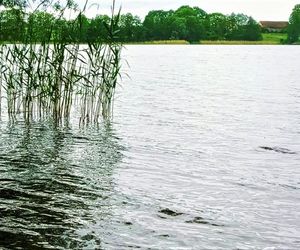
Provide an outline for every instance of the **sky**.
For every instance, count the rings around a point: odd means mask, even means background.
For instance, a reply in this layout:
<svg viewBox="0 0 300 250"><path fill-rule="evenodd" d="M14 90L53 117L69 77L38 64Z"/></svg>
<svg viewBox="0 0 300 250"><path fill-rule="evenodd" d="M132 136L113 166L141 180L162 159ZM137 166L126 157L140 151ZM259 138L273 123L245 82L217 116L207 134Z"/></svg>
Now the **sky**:
<svg viewBox="0 0 300 250"><path fill-rule="evenodd" d="M122 13L126 13L129 12L142 18L151 10L156 10L160 9L165 10L175 9L183 5L197 6L209 13L218 12L225 14L231 14L232 12L245 14L253 17L258 21L266 20L271 21L283 21L288 20L290 14L293 8L296 4L300 4L300 0L117 0L117 6L122 5ZM89 0L90 4L94 2L99 3L100 8L92 7L88 9L88 15L94 16L97 13L109 13L110 10L111 0L97 0L99 1ZM84 0L80 0L78 1L84 2Z"/></svg>

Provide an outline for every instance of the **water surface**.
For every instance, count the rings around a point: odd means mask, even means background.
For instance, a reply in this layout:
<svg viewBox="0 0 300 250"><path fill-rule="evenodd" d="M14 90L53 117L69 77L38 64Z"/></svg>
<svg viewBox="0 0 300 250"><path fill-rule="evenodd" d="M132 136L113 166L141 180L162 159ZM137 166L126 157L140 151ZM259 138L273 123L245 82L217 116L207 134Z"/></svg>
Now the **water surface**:
<svg viewBox="0 0 300 250"><path fill-rule="evenodd" d="M29 124L23 122L9 123L5 117L0 124L0 248L9 249L127 249L131 248L154 249L259 249L270 247L277 249L300 249L300 74L299 47L293 46L128 46L123 55L131 66L123 68L131 77L123 79L121 90L117 93L113 123L80 128L75 120L66 126L56 126L50 121L39 121Z"/></svg>

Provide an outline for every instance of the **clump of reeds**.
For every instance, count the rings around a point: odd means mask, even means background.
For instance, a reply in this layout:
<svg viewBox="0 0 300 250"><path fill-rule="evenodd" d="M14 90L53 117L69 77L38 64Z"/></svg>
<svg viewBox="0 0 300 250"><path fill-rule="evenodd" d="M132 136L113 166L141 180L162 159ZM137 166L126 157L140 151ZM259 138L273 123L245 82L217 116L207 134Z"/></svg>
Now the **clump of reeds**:
<svg viewBox="0 0 300 250"><path fill-rule="evenodd" d="M110 23L106 24L108 36L88 41L87 45L80 45L81 41L71 36L65 37L63 26L59 34L53 34L53 29L47 30L43 41L34 41L33 20L27 20L28 24L24 37L21 43L0 44L0 101L0 117L3 105L1 100L5 98L8 115L12 120L23 113L24 119L28 120L51 115L57 121L70 117L73 101L76 97L80 99L81 123L98 122L100 117L109 120L112 116L114 95L120 73L120 53L123 46L119 43L115 42L118 31L117 29L120 15L120 11L114 14L115 2L113 0L112 14ZM56 5L56 22L63 18L65 11L74 7L73 11L79 13L76 19L69 21L69 25L80 30L81 26L81 18L87 5L87 1L83 10L78 10L71 1L67 1L67 5L63 6ZM43 1L43 6L49 2Z"/></svg>

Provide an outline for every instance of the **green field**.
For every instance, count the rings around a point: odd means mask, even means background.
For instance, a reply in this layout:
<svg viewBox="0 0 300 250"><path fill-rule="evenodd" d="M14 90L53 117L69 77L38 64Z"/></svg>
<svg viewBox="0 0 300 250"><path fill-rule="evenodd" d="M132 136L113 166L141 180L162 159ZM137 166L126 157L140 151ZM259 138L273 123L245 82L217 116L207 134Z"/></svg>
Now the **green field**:
<svg viewBox="0 0 300 250"><path fill-rule="evenodd" d="M279 44L284 40L288 39L287 38L287 34L285 33L266 33L262 34L263 36L263 41L273 42Z"/></svg>
<svg viewBox="0 0 300 250"><path fill-rule="evenodd" d="M199 43L204 44L209 44L214 45L212 44L219 45L217 44L222 45L278 45L282 44L283 41L287 39L287 34L283 33L264 33L263 35L262 33L263 39L264 40L258 41L228 41L224 40L218 41L204 40Z"/></svg>

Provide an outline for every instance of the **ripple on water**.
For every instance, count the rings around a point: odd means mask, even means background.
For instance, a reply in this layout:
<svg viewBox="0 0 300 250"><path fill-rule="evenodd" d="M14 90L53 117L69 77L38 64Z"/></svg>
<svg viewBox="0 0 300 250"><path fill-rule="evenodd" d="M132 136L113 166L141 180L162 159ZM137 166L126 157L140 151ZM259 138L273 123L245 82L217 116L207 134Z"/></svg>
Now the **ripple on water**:
<svg viewBox="0 0 300 250"><path fill-rule="evenodd" d="M19 123L1 130L6 136L5 140L0 140L0 147L4 150L0 151L0 169L1 173L0 184L0 247L34 249L52 248L57 249L70 249L86 247L99 248L101 244L101 237L88 225L101 224L108 219L111 213L112 199L114 192L114 184L112 178L112 172L115 166L120 160L122 156L122 148L113 134L113 130L109 127L69 131L65 132L51 124L47 126L43 122L30 125ZM14 148L8 147L10 141L14 141ZM9 133L12 128L15 133Z"/></svg>
<svg viewBox="0 0 300 250"><path fill-rule="evenodd" d="M124 79L122 93L116 93L116 101L114 123L79 128L76 121L70 121L68 126L56 126L50 121L8 123L4 121L0 122L0 249L127 249L131 248L152 249L261 249L268 247L279 249L300 249L299 238L300 233L299 156L300 149L299 116L299 87L300 71L298 46L129 46L125 53L131 66L130 72L131 80Z"/></svg>

